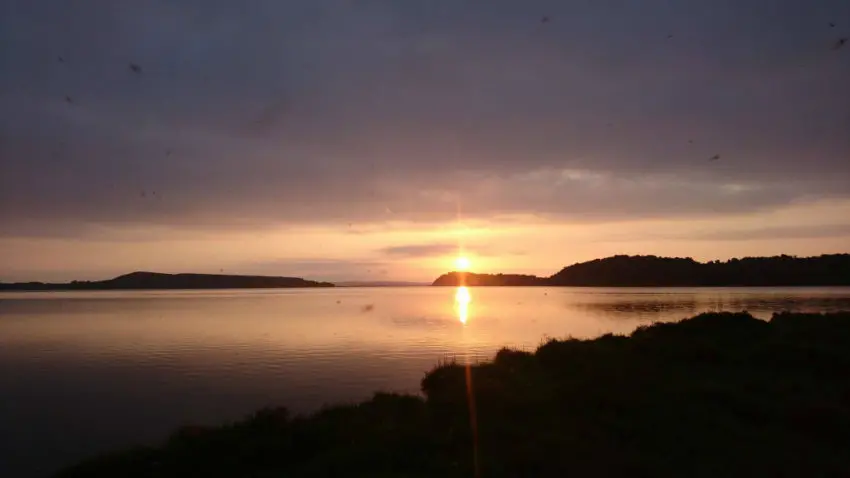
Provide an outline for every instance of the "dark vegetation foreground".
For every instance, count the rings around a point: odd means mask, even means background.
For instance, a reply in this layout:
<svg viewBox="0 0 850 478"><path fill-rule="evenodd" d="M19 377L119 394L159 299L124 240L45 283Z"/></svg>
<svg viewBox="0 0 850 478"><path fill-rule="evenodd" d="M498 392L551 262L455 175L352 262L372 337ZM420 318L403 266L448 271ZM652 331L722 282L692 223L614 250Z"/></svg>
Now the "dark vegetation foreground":
<svg viewBox="0 0 850 478"><path fill-rule="evenodd" d="M767 323L744 313L705 314L674 324L657 324L638 329L629 337L608 335L592 340L550 341L533 353L501 350L492 362L470 367L454 364L440 365L422 379L423 398L382 393L358 405L332 407L306 417L292 417L283 409L264 409L240 422L213 428L185 427L159 447L134 449L99 457L58 473L62 477L115 477L476 476L476 448L478 476L598 476L657 477L850 476L850 312L831 314L777 314ZM471 377L476 417L471 421L466 378Z"/></svg>

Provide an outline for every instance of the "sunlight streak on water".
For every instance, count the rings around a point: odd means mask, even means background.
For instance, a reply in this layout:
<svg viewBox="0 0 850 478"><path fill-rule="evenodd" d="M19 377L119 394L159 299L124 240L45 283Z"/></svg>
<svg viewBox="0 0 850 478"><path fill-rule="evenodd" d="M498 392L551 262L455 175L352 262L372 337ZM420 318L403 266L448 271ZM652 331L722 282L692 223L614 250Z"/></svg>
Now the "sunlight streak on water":
<svg viewBox="0 0 850 478"><path fill-rule="evenodd" d="M469 304L471 301L471 295L467 286L459 286L456 291L455 296L455 308L459 321L466 326L469 314Z"/></svg>
<svg viewBox="0 0 850 478"><path fill-rule="evenodd" d="M469 411L470 423L470 427L473 439L473 455L474 475L476 478L480 475L479 471L478 450L478 432L474 388L471 369L472 365L472 356L467 348L464 359L465 375L467 398L467 403ZM458 319L463 325L465 330L469 316L469 305L471 301L471 295L468 287L464 286L460 286L456 288L454 306Z"/></svg>

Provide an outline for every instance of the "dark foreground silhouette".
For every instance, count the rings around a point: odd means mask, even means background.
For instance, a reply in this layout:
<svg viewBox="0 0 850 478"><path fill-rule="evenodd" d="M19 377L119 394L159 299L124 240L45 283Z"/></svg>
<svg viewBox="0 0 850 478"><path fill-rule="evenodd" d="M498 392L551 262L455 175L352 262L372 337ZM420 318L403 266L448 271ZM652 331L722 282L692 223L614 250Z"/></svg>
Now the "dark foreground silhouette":
<svg viewBox="0 0 850 478"><path fill-rule="evenodd" d="M44 283L40 282L18 283L0 283L0 290L22 290L27 291L50 290L123 290L146 289L221 289L256 288L334 287L331 283L319 282L292 277L252 276L213 274L194 274L190 273L170 274L151 272L134 272L107 280L99 281L73 281L69 283Z"/></svg>
<svg viewBox="0 0 850 478"><path fill-rule="evenodd" d="M728 477L779 476L850 476L850 327L850 312L830 314L777 314L767 323L744 313L703 314L676 324L657 324L640 328L628 337L608 335L592 340L549 341L532 353L508 350L499 351L493 362L466 367L452 363L439 365L421 380L424 398L381 393L360 404L328 408L307 417L293 417L283 408L262 410L239 422L213 428L184 427L158 447L134 449L101 456L59 473L58 477L183 477L366 476L374 477L453 476L515 477L520 476ZM470 416L468 386L471 382L475 416Z"/></svg>
<svg viewBox="0 0 850 478"><path fill-rule="evenodd" d="M833 254L813 257L798 257L785 255L772 257L750 257L701 263L689 258L671 258L652 256L632 256L620 255L571 265L549 277L509 274L479 274L456 272L445 274L436 279L433 284L439 286L584 286L607 287L637 286L648 287L691 286L829 286L850 285L850 254Z"/></svg>

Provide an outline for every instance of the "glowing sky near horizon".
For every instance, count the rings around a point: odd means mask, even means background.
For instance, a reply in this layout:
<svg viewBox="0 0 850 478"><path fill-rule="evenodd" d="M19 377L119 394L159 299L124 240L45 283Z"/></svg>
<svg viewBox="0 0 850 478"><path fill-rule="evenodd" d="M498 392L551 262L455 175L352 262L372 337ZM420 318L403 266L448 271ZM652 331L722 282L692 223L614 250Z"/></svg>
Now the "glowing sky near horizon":
<svg viewBox="0 0 850 478"><path fill-rule="evenodd" d="M566 264L616 254L651 254L712 259L782 253L804 255L850 251L850 47L832 49L838 38L850 36L850 4L837 0L603 1L599 2L525 1L258 0L244 5L226 0L93 1L77 4L39 0L0 0L0 281L100 279L135 270L215 272L301 276L326 280L429 280L456 267L461 250L474 271L552 274Z"/></svg>

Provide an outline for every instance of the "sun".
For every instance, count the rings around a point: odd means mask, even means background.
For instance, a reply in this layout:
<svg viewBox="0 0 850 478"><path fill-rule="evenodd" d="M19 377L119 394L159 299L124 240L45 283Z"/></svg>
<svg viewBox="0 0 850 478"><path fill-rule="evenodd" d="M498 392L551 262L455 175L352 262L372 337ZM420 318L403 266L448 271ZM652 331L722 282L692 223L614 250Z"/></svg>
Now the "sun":
<svg viewBox="0 0 850 478"><path fill-rule="evenodd" d="M465 256L458 256L455 260L455 266L458 271L468 271L471 265L469 258Z"/></svg>

